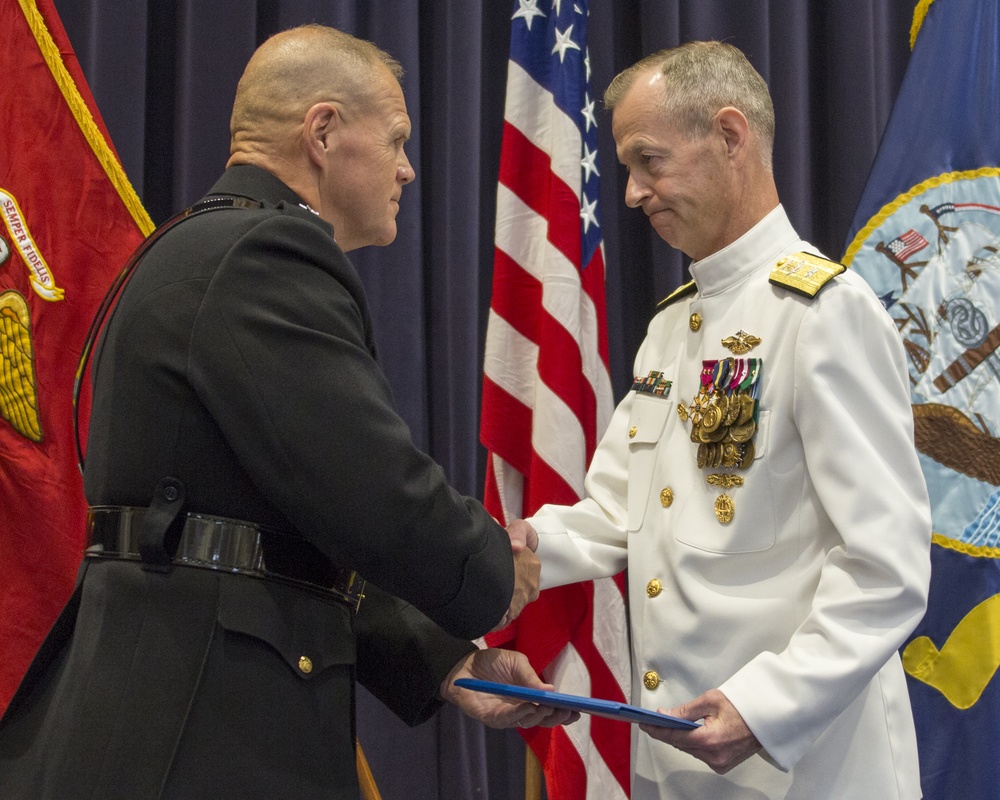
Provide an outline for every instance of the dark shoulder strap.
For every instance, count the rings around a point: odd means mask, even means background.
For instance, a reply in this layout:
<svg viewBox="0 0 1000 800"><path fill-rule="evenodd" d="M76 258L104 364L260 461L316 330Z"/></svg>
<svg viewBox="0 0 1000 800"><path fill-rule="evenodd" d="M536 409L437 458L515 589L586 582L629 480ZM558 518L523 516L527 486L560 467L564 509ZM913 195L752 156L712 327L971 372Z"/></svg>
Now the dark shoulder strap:
<svg viewBox="0 0 1000 800"><path fill-rule="evenodd" d="M239 196L218 195L208 198L176 214L154 230L139 246L119 272L102 301L88 330L81 353L75 377L72 397L74 438L79 468L83 472L84 460L79 433L79 400L82 384L93 349L99 334L113 308L118 297L130 278L139 262L156 242L168 231L181 222L207 212L224 209L261 209L264 203Z"/></svg>

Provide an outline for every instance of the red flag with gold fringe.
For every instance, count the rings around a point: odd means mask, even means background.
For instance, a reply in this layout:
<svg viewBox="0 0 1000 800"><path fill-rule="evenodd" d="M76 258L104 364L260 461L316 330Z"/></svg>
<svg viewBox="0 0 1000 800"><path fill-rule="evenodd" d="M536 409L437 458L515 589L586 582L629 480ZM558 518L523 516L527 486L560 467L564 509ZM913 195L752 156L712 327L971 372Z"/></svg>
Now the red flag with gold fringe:
<svg viewBox="0 0 1000 800"><path fill-rule="evenodd" d="M39 645L71 592L84 547L86 507L74 444L72 395L76 369L89 325L112 279L153 226L125 176L51 0L0 0L0 87L0 402L0 687L0 710L5 708ZM85 397L79 416L86 421L90 403Z"/></svg>

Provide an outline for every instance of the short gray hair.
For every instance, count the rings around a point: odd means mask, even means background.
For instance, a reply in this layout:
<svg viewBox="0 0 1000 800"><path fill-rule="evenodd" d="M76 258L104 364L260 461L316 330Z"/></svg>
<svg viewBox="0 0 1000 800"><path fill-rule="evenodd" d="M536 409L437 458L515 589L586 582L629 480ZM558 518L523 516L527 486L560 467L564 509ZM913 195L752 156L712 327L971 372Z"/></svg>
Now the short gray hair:
<svg viewBox="0 0 1000 800"><path fill-rule="evenodd" d="M739 49L730 44L714 41L687 43L655 53L642 59L616 76L605 92L603 105L611 111L621 101L641 73L657 71L664 76L664 97L662 109L665 115L683 136L697 138L708 134L713 116L722 108L732 106L743 113L758 141L761 161L767 168L771 169L775 124L773 103L766 83Z"/></svg>

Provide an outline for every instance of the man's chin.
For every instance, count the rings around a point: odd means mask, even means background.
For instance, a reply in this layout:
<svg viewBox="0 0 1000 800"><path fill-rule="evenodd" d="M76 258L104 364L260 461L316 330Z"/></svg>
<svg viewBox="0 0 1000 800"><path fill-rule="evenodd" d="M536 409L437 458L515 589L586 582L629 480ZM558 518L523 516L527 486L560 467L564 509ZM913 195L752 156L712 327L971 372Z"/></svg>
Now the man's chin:
<svg viewBox="0 0 1000 800"><path fill-rule="evenodd" d="M650 221L654 230L659 236L663 240L673 248L680 249L676 232L667 222L665 218L665 212L661 212L657 215L650 217Z"/></svg>
<svg viewBox="0 0 1000 800"><path fill-rule="evenodd" d="M394 221L390 228L386 229L378 239L373 244L376 246L386 246L392 243L397 238L397 228Z"/></svg>

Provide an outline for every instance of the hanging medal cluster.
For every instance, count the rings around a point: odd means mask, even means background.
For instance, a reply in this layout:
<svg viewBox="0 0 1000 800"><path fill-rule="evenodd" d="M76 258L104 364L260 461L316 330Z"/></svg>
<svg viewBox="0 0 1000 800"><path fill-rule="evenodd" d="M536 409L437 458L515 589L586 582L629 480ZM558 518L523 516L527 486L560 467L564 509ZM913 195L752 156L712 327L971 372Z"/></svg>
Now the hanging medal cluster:
<svg viewBox="0 0 1000 800"><path fill-rule="evenodd" d="M697 445L697 467L713 471L705 476L709 484L721 488L722 492L715 502L715 514L720 523L727 524L734 518L735 506L726 490L743 485L745 478L736 471L746 470L753 461L755 453L754 438L757 428L759 412L758 405L762 359L729 357L724 359L703 361L699 390L689 406L680 405L678 411L682 419L689 419L691 423L691 441Z"/></svg>

